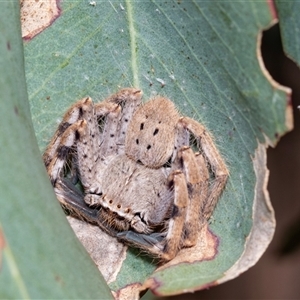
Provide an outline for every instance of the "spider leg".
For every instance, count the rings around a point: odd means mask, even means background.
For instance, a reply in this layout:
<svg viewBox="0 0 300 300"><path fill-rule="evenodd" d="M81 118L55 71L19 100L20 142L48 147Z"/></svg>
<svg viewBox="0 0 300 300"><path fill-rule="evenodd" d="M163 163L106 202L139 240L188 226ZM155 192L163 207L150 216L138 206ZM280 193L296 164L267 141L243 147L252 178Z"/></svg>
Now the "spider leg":
<svg viewBox="0 0 300 300"><path fill-rule="evenodd" d="M116 140L116 135L119 122L119 119L121 111L121 107L119 105L115 110L109 113L106 118L105 121L101 137L100 136L99 147L99 151L97 151L98 159L99 157L102 161L106 160L104 158L117 153L117 150L118 146Z"/></svg>
<svg viewBox="0 0 300 300"><path fill-rule="evenodd" d="M77 169L80 169L80 180L85 190L90 188L93 182L97 172L97 162L99 158L100 134L97 119L102 116L112 114L120 109L118 104L107 102L102 102L94 106L91 98L87 97L75 103L66 113L61 124L57 130L44 155L44 161L53 186L55 187L57 179L63 177L62 171L65 165L70 161L70 173L74 182L79 179L77 177L78 173Z"/></svg>
<svg viewBox="0 0 300 300"><path fill-rule="evenodd" d="M164 242L164 247L162 251L159 255L162 259L166 260L170 260L174 258L180 248L182 240L182 234L186 217L186 213L189 199L188 198L188 191L185 176L181 171L177 170L172 172L169 177L169 180L172 185L173 182L174 190L174 204L172 214L170 219L168 223L168 227L166 236Z"/></svg>
<svg viewBox="0 0 300 300"><path fill-rule="evenodd" d="M106 119L113 118L117 118L114 116L119 114L121 108L118 105L110 103L102 102L94 106L91 99L89 98L81 107L81 116L84 122L80 123L78 127L75 130L77 153L77 158L78 168L80 171L80 176L81 182L85 190L89 190L96 177L98 172L97 163L100 159L104 159L103 154L101 150L104 146L103 140L106 134L105 127L101 136L98 124L98 118L106 115ZM112 144L108 138L108 148L112 148Z"/></svg>
<svg viewBox="0 0 300 300"><path fill-rule="evenodd" d="M117 238L121 241L135 245L138 245L139 247L149 251L148 249L154 247L159 248L161 252L164 248L159 244L164 241L162 240L166 237L163 234L154 232L149 234L135 233L137 232L131 231L123 231L118 233L117 234Z"/></svg>
<svg viewBox="0 0 300 300"><path fill-rule="evenodd" d="M91 110L92 104L91 98L87 97L78 101L70 107L63 117L63 119L55 133L52 139L48 145L43 155L43 159L48 172L50 175L52 172L53 166L57 165L57 160L61 161L61 160L66 158L68 154L70 149L74 142L74 135L73 138L73 143L72 143L68 137L72 131L75 132L76 128L80 122L77 121L82 120L85 114L86 116L86 111ZM97 105L96 114L98 116L107 114L111 111L115 110L118 105L111 103L106 103L102 102ZM60 175L57 172L55 176L50 176L52 181ZM73 125L72 130L68 129ZM97 141L93 144L100 144ZM72 162L72 167L74 165ZM77 125L73 124L77 123Z"/></svg>
<svg viewBox="0 0 300 300"><path fill-rule="evenodd" d="M50 142L47 147L43 155L43 159L46 167L50 164L52 159L54 158L57 153L58 147L60 146L61 140L63 134L68 128L71 125L78 121L81 116L81 106L86 102L88 98L85 98L78 101L70 107L63 117L63 119Z"/></svg>
<svg viewBox="0 0 300 300"><path fill-rule="evenodd" d="M62 121L44 153L43 158L50 178L53 185L55 185L56 180L63 176L62 171L66 163L70 162L70 174L75 182L78 179L76 175L80 169L80 180L85 190L92 193L97 193L99 186L97 178L99 175L99 170L106 157L117 153L120 142L119 133L119 129L126 131L130 117L141 101L142 93L139 89L128 88L122 90L103 101L94 105L91 98L87 97L80 100L71 106L65 114ZM104 126L100 133L98 121L103 116ZM87 196L88 203L93 204L93 199L89 201ZM123 108L123 114L119 114ZM92 194L90 198L93 198Z"/></svg>
<svg viewBox="0 0 300 300"><path fill-rule="evenodd" d="M68 156L77 138L77 134L76 133L78 128L82 127L80 126L85 126L86 121L82 120L80 120L75 123L69 126L60 138L60 142L58 146L57 147L55 155L47 166L47 171L51 181L52 185L55 186L57 179L61 177L62 170L66 162Z"/></svg>
<svg viewBox="0 0 300 300"><path fill-rule="evenodd" d="M174 149L171 160L171 165L172 171L179 169L182 169L182 157L183 156L179 155L179 150L183 147L187 145L189 145L190 135L189 131L185 128L182 126L176 126L176 133L175 138Z"/></svg>
<svg viewBox="0 0 300 300"><path fill-rule="evenodd" d="M117 232L103 222L101 220L98 216L100 210L90 208L84 201L84 194L75 186L67 179L59 179L56 184L55 188L55 192L58 199L63 208L67 210L71 215L79 219L84 220L92 224L97 224L100 228L111 236L116 237Z"/></svg>
<svg viewBox="0 0 300 300"><path fill-rule="evenodd" d="M125 88L114 94L105 100L106 102L111 103L116 103L122 107L122 113L118 115L118 120L115 119L111 120L107 120L105 131L106 133L106 142L113 137L114 142L117 148L117 154L123 154L124 152L125 138L127 130L128 125L137 107L141 104L142 92L141 90L134 88ZM116 124L109 124L113 122L119 122Z"/></svg>
<svg viewBox="0 0 300 300"><path fill-rule="evenodd" d="M99 210L96 210L88 206L84 201L84 194L72 183L67 179L62 177L61 174L68 155L74 145L77 145L77 154L79 157L79 152L78 148L82 143L84 146L87 129L87 120L82 119L69 126L60 138L60 143L56 150L57 152L55 156L51 161L47 168L48 169L48 173L55 191L57 198L62 206L69 211L76 217L98 225L99 227L112 236L116 236L116 232L106 222L100 218ZM90 179L83 176L81 176L81 181L84 182ZM79 142L79 141L83 136L83 141Z"/></svg>
<svg viewBox="0 0 300 300"><path fill-rule="evenodd" d="M121 107L117 104L104 101L103 102L97 103L89 107L89 109L82 115L85 119L89 120L88 124L88 128L86 133L86 137L90 137L89 139L91 143L91 150L94 155L94 160L90 161L95 164L101 156L101 151L100 151L103 141L105 132L99 133L99 127L98 120L102 117L106 117L106 120L114 115L118 115Z"/></svg>
<svg viewBox="0 0 300 300"><path fill-rule="evenodd" d="M188 188L189 196L189 200L184 228L184 237L183 246L190 247L196 244L199 231L205 221L205 219L202 213L202 208L204 203L207 198L209 174L204 158L199 152L196 156L190 147L184 146L179 150L178 155L182 161L183 168L186 178ZM200 223L198 222L200 217Z"/></svg>
<svg viewBox="0 0 300 300"><path fill-rule="evenodd" d="M203 206L203 214L206 219L209 219L224 188L228 177L229 176L229 172L221 156L214 143L212 138L206 130L204 126L192 119L187 117L183 117L179 120L179 124L187 129L194 135L197 140L203 151L203 155L205 159L210 165L210 167L215 177L209 189L208 196L206 201Z"/></svg>

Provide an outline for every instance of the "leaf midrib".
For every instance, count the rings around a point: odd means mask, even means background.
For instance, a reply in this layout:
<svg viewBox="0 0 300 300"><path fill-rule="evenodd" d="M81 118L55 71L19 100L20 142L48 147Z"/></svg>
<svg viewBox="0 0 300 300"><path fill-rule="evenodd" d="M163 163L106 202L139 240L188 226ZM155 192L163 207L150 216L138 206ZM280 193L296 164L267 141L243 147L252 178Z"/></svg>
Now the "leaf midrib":
<svg viewBox="0 0 300 300"><path fill-rule="evenodd" d="M139 88L140 84L139 83L138 69L137 62L137 53L136 32L136 28L134 27L133 10L133 2L129 0L126 0L127 16L129 31L130 39L131 59L131 66L133 78L133 86L137 88Z"/></svg>

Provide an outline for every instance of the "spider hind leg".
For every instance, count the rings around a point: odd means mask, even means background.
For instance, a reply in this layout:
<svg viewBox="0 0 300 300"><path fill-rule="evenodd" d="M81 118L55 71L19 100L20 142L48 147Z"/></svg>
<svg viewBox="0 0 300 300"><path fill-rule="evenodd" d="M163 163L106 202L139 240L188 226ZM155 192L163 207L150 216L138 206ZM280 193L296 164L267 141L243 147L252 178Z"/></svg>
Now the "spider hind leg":
<svg viewBox="0 0 300 300"><path fill-rule="evenodd" d="M178 154L182 158L183 168L188 188L189 198L187 209L187 213L184 226L184 235L183 246L188 247L194 246L196 244L199 231L204 223L205 219L202 213L202 208L207 198L208 184L209 175L208 170L206 164L202 155L198 153L195 155L192 149L188 147L184 146L180 150Z"/></svg>
<svg viewBox="0 0 300 300"><path fill-rule="evenodd" d="M208 191L208 195L206 200L202 208L202 213L207 221L212 214L220 196L226 184L227 179L229 175L229 172L226 165L221 156L214 143L213 139L207 131L205 127L196 121L190 118L186 117L182 117L179 121L180 125L189 130L191 134L195 137L204 157L205 161L209 164L214 177L214 179Z"/></svg>

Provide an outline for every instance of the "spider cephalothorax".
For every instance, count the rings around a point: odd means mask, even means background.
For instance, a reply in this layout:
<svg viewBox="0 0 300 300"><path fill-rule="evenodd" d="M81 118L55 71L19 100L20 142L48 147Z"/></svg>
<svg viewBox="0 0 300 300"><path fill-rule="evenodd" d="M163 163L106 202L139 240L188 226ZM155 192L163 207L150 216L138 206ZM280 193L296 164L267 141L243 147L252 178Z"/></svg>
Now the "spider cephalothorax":
<svg viewBox="0 0 300 300"><path fill-rule="evenodd" d="M209 219L228 178L228 170L205 127L191 118L181 117L171 101L163 97L156 97L142 105L141 101L142 91L132 88L126 88L111 96L102 102L94 104L90 98L85 98L75 103L66 113L43 156L46 167L58 199L65 208L89 222L96 223L109 234L123 241L143 249L164 260L171 260L181 248L195 245L200 227ZM190 135L194 136L199 152L193 152L190 143ZM83 189L83 193L73 184L77 177ZM66 176L66 165L72 177ZM211 174L214 178L210 182Z"/></svg>

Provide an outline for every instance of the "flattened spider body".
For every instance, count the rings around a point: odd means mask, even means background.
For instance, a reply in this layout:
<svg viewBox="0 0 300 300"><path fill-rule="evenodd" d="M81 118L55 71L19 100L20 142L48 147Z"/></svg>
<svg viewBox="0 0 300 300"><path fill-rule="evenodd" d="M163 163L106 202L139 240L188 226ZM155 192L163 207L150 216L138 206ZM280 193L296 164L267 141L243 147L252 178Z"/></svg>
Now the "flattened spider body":
<svg viewBox="0 0 300 300"><path fill-rule="evenodd" d="M47 148L43 157L50 178L60 203L74 214L92 223L96 223L105 231L123 241L145 250L164 260L171 260L181 248L195 245L199 229L210 216L226 183L228 171L210 136L202 125L194 120L186 117L181 117L171 101L162 97L157 97L141 105L142 91L132 88L126 88L97 104L93 104L91 98L85 98L75 103L66 113L63 120ZM66 176L66 165L68 165L71 179L79 178L84 191L83 195ZM190 147L190 135L194 136L201 153L194 153ZM214 180L209 184L209 170L211 170Z"/></svg>

